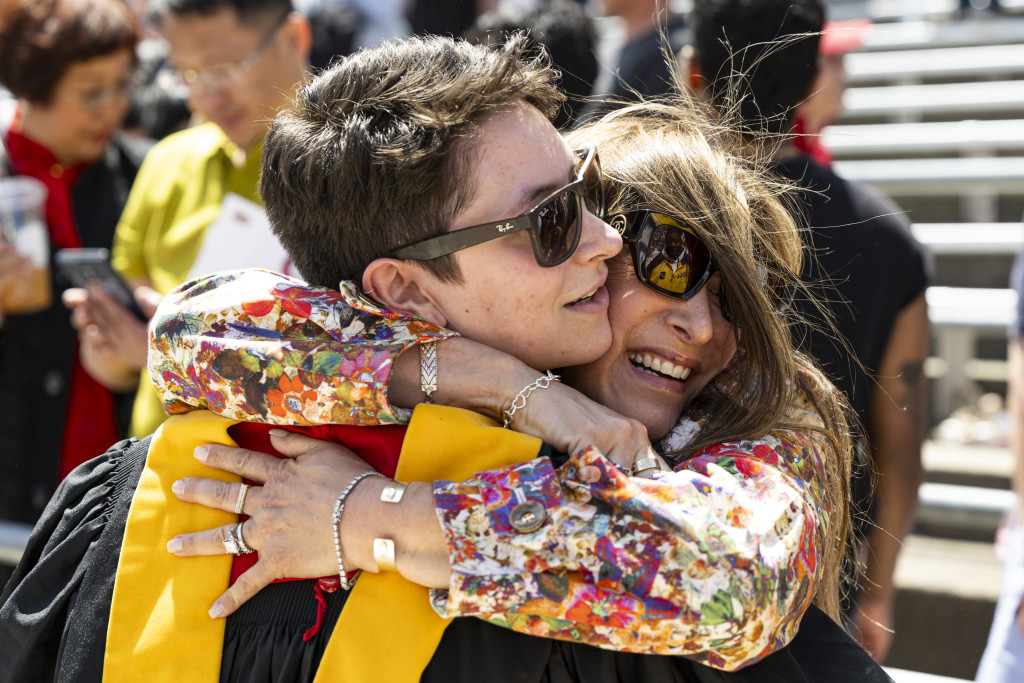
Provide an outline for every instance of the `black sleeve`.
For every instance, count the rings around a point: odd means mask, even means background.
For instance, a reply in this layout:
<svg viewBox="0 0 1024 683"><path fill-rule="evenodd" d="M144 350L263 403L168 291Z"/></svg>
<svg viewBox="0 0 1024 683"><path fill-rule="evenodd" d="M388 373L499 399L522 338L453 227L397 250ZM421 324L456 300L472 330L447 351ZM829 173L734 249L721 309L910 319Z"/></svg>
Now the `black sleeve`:
<svg viewBox="0 0 1024 683"><path fill-rule="evenodd" d="M896 203L872 187L850 182L851 197L857 212L869 226L873 236L879 247L879 252L885 255L885 262L878 265L882 268L889 267L899 278L893 280L892 295L896 297L897 309L901 310L921 294L932 280L934 267L930 253L912 234L910 221L907 215Z"/></svg>
<svg viewBox="0 0 1024 683"><path fill-rule="evenodd" d="M726 672L698 665L696 671L701 683L893 683L892 679L881 666L874 662L867 652L834 621L813 604L803 616L799 629L790 644L752 665L733 672Z"/></svg>
<svg viewBox="0 0 1024 683"><path fill-rule="evenodd" d="M62 681L84 683L101 680L106 633L115 575L129 507L143 468L150 439L121 441L102 455L76 468L60 485L34 529L22 558L0 598L0 682Z"/></svg>

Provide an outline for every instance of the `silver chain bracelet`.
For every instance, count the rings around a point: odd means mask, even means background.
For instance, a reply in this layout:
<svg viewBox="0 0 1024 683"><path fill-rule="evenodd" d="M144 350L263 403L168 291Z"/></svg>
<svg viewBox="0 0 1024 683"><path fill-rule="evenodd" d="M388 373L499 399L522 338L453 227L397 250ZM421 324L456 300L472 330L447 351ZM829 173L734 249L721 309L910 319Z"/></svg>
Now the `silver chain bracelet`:
<svg viewBox="0 0 1024 683"><path fill-rule="evenodd" d="M552 381L557 381L561 378L550 371L533 382L525 386L515 397L509 409L504 411L504 417L503 428L510 428L513 417L517 410L525 408L527 398L531 395L534 390L548 388Z"/></svg>
<svg viewBox="0 0 1024 683"><path fill-rule="evenodd" d="M345 501L358 483L367 478L375 476L387 478L384 474L374 471L369 471L357 475L340 494L334 506L332 518L332 527L341 588L345 590L351 590L359 573L349 581L347 577L343 562L340 534L340 523L344 508Z"/></svg>

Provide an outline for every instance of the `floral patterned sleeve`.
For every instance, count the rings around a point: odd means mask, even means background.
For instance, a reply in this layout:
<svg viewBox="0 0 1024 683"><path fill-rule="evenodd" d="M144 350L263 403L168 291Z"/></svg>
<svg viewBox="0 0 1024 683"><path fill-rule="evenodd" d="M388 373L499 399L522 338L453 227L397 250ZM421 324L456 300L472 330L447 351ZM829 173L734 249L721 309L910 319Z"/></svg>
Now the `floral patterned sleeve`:
<svg viewBox="0 0 1024 683"><path fill-rule="evenodd" d="M387 399L387 385L394 359L407 348L423 341L452 337L455 333L412 317L385 309L362 295L352 283L343 283L340 292L308 285L296 279L261 269L220 273L186 283L169 294L161 304L150 326L149 376L169 414L207 409L233 419L279 424L302 425L333 423L367 425L407 422L410 412L390 404Z"/></svg>
<svg viewBox="0 0 1024 683"><path fill-rule="evenodd" d="M824 443L814 432L778 432L754 441L719 444L702 450L675 469L648 480L624 476L598 449L590 448L576 454L557 470L547 458L481 474L466 483L435 482L436 511L448 538L453 575L449 590L431 592L435 609L444 616L479 616L499 625L530 634L589 643L614 650L686 656L716 668L733 670L757 661L790 641L818 586L818 559L828 535L828 502L825 498ZM541 526L533 531L517 531L517 514L529 506L536 511L543 509ZM793 410L820 424L804 399L798 396ZM696 430L695 423L684 419L668 440Z"/></svg>

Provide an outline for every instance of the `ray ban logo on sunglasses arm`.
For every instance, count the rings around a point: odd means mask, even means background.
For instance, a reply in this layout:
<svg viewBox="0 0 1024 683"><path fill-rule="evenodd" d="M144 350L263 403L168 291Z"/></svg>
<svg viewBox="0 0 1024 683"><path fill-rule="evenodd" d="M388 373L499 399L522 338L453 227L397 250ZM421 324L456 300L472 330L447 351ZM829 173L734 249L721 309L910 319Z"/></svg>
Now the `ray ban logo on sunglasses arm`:
<svg viewBox="0 0 1024 683"><path fill-rule="evenodd" d="M506 223L502 224L498 224L496 227L499 232L504 233L515 229L515 225L511 223Z"/></svg>

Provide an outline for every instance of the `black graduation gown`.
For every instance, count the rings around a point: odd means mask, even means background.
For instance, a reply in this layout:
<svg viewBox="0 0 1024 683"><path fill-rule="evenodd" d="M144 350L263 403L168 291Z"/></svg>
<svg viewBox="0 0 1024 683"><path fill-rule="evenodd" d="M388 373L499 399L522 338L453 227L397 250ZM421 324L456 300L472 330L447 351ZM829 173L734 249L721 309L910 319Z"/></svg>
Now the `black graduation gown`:
<svg viewBox="0 0 1024 683"><path fill-rule="evenodd" d="M145 464L149 439L124 441L75 470L62 484L34 530L22 560L0 598L0 683L16 682L100 683L115 572L131 499ZM619 653L582 644L540 638L513 632L473 618L458 618L448 627L421 680L425 683L487 682L492 683L684 683L873 683L891 680L837 624L812 605L805 616L795 640L786 648L738 672L721 672L680 657ZM227 619L221 669L221 681L276 682L312 681L347 594L342 591L327 595L322 627L307 641L302 636L316 620L313 580L272 584Z"/></svg>

